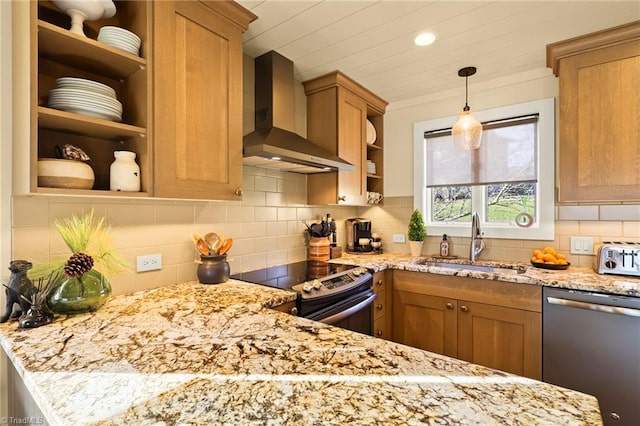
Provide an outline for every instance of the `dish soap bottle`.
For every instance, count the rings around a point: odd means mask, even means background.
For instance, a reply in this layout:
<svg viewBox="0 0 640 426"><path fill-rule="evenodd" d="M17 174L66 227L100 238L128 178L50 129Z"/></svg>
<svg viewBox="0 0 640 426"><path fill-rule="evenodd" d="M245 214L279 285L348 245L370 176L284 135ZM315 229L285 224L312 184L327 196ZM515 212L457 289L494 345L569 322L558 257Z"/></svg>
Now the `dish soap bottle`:
<svg viewBox="0 0 640 426"><path fill-rule="evenodd" d="M443 234L443 236L442 240L440 244L440 256L443 257L448 257L449 255L449 242L446 234Z"/></svg>

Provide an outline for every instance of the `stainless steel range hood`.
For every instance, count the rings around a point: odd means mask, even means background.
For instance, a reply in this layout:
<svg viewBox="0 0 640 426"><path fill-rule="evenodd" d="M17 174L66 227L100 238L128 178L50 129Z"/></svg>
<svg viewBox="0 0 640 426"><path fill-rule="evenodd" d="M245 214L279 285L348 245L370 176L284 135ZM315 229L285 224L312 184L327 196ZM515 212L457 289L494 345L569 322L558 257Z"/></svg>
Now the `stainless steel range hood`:
<svg viewBox="0 0 640 426"><path fill-rule="evenodd" d="M294 91L293 62L273 50L255 58L255 131L243 137L243 164L265 167L300 173L314 173L341 170L354 170L354 166L304 138L294 132Z"/></svg>

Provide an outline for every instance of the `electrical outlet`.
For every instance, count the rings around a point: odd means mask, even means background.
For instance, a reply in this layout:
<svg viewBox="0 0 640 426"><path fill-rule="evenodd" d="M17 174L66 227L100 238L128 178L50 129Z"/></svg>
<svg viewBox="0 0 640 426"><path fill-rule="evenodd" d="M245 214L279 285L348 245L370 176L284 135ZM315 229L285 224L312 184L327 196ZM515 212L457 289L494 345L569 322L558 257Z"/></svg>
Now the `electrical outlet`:
<svg viewBox="0 0 640 426"><path fill-rule="evenodd" d="M137 267L136 271L139 272L158 270L162 269L162 254L152 254L154 255L137 256Z"/></svg>
<svg viewBox="0 0 640 426"><path fill-rule="evenodd" d="M571 236L571 247L570 254L585 254L589 255L594 254L593 249L593 237L588 237L578 236L580 237Z"/></svg>
<svg viewBox="0 0 640 426"><path fill-rule="evenodd" d="M396 243L405 243L405 235L403 234L393 234L393 242Z"/></svg>

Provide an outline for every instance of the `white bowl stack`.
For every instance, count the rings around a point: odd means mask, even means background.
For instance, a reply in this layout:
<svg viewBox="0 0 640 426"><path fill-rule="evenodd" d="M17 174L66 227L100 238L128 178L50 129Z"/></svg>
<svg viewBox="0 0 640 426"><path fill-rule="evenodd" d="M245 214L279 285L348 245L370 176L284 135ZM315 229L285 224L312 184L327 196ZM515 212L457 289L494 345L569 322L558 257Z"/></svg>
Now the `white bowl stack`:
<svg viewBox="0 0 640 426"><path fill-rule="evenodd" d="M57 88L50 91L49 94L48 106L52 108L119 122L122 118L122 104L117 100L115 91L110 87L104 84L90 80L73 77L63 77L57 79Z"/></svg>
<svg viewBox="0 0 640 426"><path fill-rule="evenodd" d="M97 40L112 47L125 51L134 55L139 56L139 51L141 44L141 39L134 33L123 28L112 26L102 26L99 32Z"/></svg>

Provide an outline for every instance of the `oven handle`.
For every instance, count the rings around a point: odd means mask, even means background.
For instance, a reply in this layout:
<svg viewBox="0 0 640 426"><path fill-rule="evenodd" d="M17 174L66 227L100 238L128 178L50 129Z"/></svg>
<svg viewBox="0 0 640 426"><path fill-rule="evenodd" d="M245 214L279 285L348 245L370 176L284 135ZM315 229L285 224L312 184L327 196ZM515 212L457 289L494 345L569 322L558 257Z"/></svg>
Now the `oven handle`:
<svg viewBox="0 0 640 426"><path fill-rule="evenodd" d="M356 313L370 305L371 305L376 298L376 294L372 294L368 298L349 308L334 315L318 320L319 322L330 325L338 322Z"/></svg>

